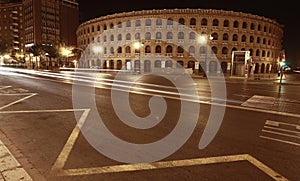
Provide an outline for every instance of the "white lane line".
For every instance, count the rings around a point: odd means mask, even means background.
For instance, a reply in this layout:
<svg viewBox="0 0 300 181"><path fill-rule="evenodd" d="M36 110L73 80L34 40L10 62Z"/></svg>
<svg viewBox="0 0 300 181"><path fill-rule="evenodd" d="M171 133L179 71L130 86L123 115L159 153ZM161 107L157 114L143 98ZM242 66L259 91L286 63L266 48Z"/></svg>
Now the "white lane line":
<svg viewBox="0 0 300 181"><path fill-rule="evenodd" d="M276 121L266 120L266 123L265 124L267 125L279 127L279 122Z"/></svg>
<svg viewBox="0 0 300 181"><path fill-rule="evenodd" d="M62 112L69 112L80 111L84 111L87 109L60 109L58 110L28 110L12 111L0 111L0 114L13 114L28 113L47 113Z"/></svg>
<svg viewBox="0 0 300 181"><path fill-rule="evenodd" d="M151 163L126 164L122 165L116 165L100 167L72 169L62 170L58 172L58 176L77 176L97 174L112 173L128 172L135 171L152 170L159 169L181 167L192 166L212 164L223 163L227 163L241 161L248 161L252 164L275 180L282 181L287 181L287 179L260 161L248 154L242 154L240 155L234 155L222 156L202 158L188 159L183 160L163 161Z"/></svg>
<svg viewBox="0 0 300 181"><path fill-rule="evenodd" d="M294 131L286 129L279 128L268 126L264 126L264 128L269 129L280 131L291 133L296 134L300 134L300 132L298 131Z"/></svg>
<svg viewBox="0 0 300 181"><path fill-rule="evenodd" d="M77 124L73 130L71 134L63 148L56 161L52 167L50 173L50 175L54 174L60 171L64 166L72 150L80 132L80 129L84 123L90 111L90 109L85 109Z"/></svg>
<svg viewBox="0 0 300 181"><path fill-rule="evenodd" d="M274 122L274 124L283 125L292 126L296 127L300 126L300 125L288 123L275 121L267 120L267 122Z"/></svg>
<svg viewBox="0 0 300 181"><path fill-rule="evenodd" d="M0 106L0 110L1 110L8 107L20 102L30 98L36 95L37 95L37 93L34 93L30 94L30 95L16 101L10 103L1 107Z"/></svg>
<svg viewBox="0 0 300 181"><path fill-rule="evenodd" d="M292 135L278 132L274 131L270 131L268 130L262 129L262 132L269 133L282 136L289 137L293 138L300 139L300 136Z"/></svg>
<svg viewBox="0 0 300 181"><path fill-rule="evenodd" d="M300 146L300 144L298 143L293 142L279 139L269 137L265 136L260 136L258 137L266 139L279 142L288 144L296 146Z"/></svg>
<svg viewBox="0 0 300 181"><path fill-rule="evenodd" d="M3 86L5 87L0 87L0 90L7 89L7 88L11 88L13 86Z"/></svg>

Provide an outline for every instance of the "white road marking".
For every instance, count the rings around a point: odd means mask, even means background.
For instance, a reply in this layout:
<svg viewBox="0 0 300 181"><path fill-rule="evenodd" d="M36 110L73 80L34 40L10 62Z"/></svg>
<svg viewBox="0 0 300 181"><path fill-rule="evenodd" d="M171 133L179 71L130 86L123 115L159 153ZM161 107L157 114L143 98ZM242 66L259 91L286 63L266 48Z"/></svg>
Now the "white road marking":
<svg viewBox="0 0 300 181"><path fill-rule="evenodd" d="M0 87L0 90L10 88L13 86L3 86L5 87Z"/></svg>
<svg viewBox="0 0 300 181"><path fill-rule="evenodd" d="M298 134L300 134L300 132L298 131L294 131L285 129L279 128L268 126L264 126L264 128L269 129L280 131L291 133Z"/></svg>
<svg viewBox="0 0 300 181"><path fill-rule="evenodd" d="M287 141L279 139L269 137L265 136L260 136L260 138L262 138L275 141L288 144L296 146L300 146L300 144L299 143L291 142L292 141Z"/></svg>
<svg viewBox="0 0 300 181"><path fill-rule="evenodd" d="M271 133L272 134L279 135L283 136L288 137L299 139L300 139L300 137L299 136L287 134L274 131L271 131L263 129L262 132Z"/></svg>
<svg viewBox="0 0 300 181"><path fill-rule="evenodd" d="M10 103L1 107L0 106L0 110L1 110L8 107L20 102L30 98L38 94L36 93L32 93L28 95L27 93L28 96L25 97L16 101ZM25 95L23 94L17 94L20 95Z"/></svg>
<svg viewBox="0 0 300 181"><path fill-rule="evenodd" d="M267 125L274 126L278 127L279 126L279 122L268 120L267 120L265 124Z"/></svg>

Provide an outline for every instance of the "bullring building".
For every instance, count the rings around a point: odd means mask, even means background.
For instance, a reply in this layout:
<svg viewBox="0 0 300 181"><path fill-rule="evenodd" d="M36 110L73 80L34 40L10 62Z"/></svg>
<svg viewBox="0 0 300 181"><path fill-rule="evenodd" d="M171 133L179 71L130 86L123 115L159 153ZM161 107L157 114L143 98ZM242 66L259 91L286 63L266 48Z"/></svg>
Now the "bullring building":
<svg viewBox="0 0 300 181"><path fill-rule="evenodd" d="M79 67L96 67L98 68L118 70L128 69L143 72L150 72L158 70L171 69L182 67L199 73L204 72L211 74L217 74L221 72L227 74L232 73L232 69L239 69L238 64L234 65L233 58L234 52L248 52L248 57L251 62L251 66L253 73L260 74L266 74L276 70L278 66L278 58L282 50L283 30L283 26L274 20L260 16L246 13L221 10L203 9L164 9L160 10L147 10L118 13L97 18L85 22L80 25L77 30L77 49L82 50L82 56L78 63Z"/></svg>

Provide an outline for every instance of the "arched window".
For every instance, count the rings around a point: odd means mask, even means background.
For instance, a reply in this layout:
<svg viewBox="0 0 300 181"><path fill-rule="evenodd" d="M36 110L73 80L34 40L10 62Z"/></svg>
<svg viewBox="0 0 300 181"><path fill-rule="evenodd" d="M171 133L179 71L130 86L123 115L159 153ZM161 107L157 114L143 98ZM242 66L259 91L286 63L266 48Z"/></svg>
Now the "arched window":
<svg viewBox="0 0 300 181"><path fill-rule="evenodd" d="M238 41L238 35L236 34L234 34L232 38L232 41Z"/></svg>
<svg viewBox="0 0 300 181"><path fill-rule="evenodd" d="M112 22L110 25L110 29L113 29L114 28L114 24Z"/></svg>
<svg viewBox="0 0 300 181"><path fill-rule="evenodd" d="M195 40L196 37L195 32L190 32L189 37L190 40Z"/></svg>
<svg viewBox="0 0 300 181"><path fill-rule="evenodd" d="M184 53L184 50L182 46L178 46L177 49L177 53Z"/></svg>
<svg viewBox="0 0 300 181"><path fill-rule="evenodd" d="M266 38L263 38L263 43L265 46L266 42Z"/></svg>
<svg viewBox="0 0 300 181"><path fill-rule="evenodd" d="M173 49L171 45L168 45L166 48L166 53L172 53L173 51Z"/></svg>
<svg viewBox="0 0 300 181"><path fill-rule="evenodd" d="M196 54L195 53L195 47L194 46L190 46L189 49L189 53L192 55Z"/></svg>
<svg viewBox="0 0 300 181"><path fill-rule="evenodd" d="M224 41L228 41L229 37L230 36L226 33L223 34L223 39Z"/></svg>
<svg viewBox="0 0 300 181"><path fill-rule="evenodd" d="M242 38L241 42L242 40L242 42L246 42L246 38L247 40L246 35L243 35Z"/></svg>
<svg viewBox="0 0 300 181"><path fill-rule="evenodd" d="M264 49L262 52L262 57L265 57L266 55L266 53Z"/></svg>
<svg viewBox="0 0 300 181"><path fill-rule="evenodd" d="M191 26L195 26L196 24L196 19L195 18L191 18L190 20L190 24Z"/></svg>
<svg viewBox="0 0 300 181"><path fill-rule="evenodd" d="M157 32L156 35L156 40L161 40L162 39L162 35L161 32Z"/></svg>
<svg viewBox="0 0 300 181"><path fill-rule="evenodd" d="M167 25L173 25L173 19L172 18L168 18L167 23Z"/></svg>
<svg viewBox="0 0 300 181"><path fill-rule="evenodd" d="M156 60L154 63L154 67L157 68L161 68L161 60Z"/></svg>
<svg viewBox="0 0 300 181"><path fill-rule="evenodd" d="M260 52L258 48L256 51L256 56L260 56Z"/></svg>
<svg viewBox="0 0 300 181"><path fill-rule="evenodd" d="M257 37L257 43L259 44L261 42L261 38L259 37Z"/></svg>
<svg viewBox="0 0 300 181"><path fill-rule="evenodd" d="M145 35L145 40L151 40L151 33L150 32L146 32Z"/></svg>
<svg viewBox="0 0 300 181"><path fill-rule="evenodd" d="M234 28L238 28L239 24L239 22L238 21L234 21L233 26Z"/></svg>
<svg viewBox="0 0 300 181"><path fill-rule="evenodd" d="M126 35L126 40L131 40L131 35L132 34L128 33Z"/></svg>
<svg viewBox="0 0 300 181"><path fill-rule="evenodd" d="M201 26L207 26L207 22L208 22L206 18L203 18L201 21Z"/></svg>
<svg viewBox="0 0 300 181"><path fill-rule="evenodd" d="M254 41L254 36L250 36L250 40L249 38L250 43L253 43Z"/></svg>
<svg viewBox="0 0 300 181"><path fill-rule="evenodd" d="M178 39L183 40L184 38L184 33L182 32L178 32Z"/></svg>
<svg viewBox="0 0 300 181"><path fill-rule="evenodd" d="M107 35L103 36L103 42L107 42L107 36L105 36Z"/></svg>
<svg viewBox="0 0 300 181"><path fill-rule="evenodd" d="M218 19L214 19L213 22L213 26L216 27L220 24L219 23Z"/></svg>
<svg viewBox="0 0 300 181"><path fill-rule="evenodd" d="M255 27L254 23L251 23L250 28L252 30L256 29L255 28Z"/></svg>
<svg viewBox="0 0 300 181"><path fill-rule="evenodd" d="M141 25L141 19L140 21L139 19L135 21L135 27L140 27Z"/></svg>
<svg viewBox="0 0 300 181"><path fill-rule="evenodd" d="M211 40L218 40L218 34L216 32L212 34L212 38L214 38Z"/></svg>
<svg viewBox="0 0 300 181"><path fill-rule="evenodd" d="M118 22L118 26L117 24L118 28L122 28L122 23L120 22Z"/></svg>
<svg viewBox="0 0 300 181"><path fill-rule="evenodd" d="M146 19L145 24L145 26L149 26L147 27L151 26L151 19Z"/></svg>
<svg viewBox="0 0 300 181"><path fill-rule="evenodd" d="M156 18L156 26L162 26L162 19L158 18L157 20Z"/></svg>
<svg viewBox="0 0 300 181"><path fill-rule="evenodd" d="M180 25L185 25L185 21L184 18L179 18L179 21L178 21Z"/></svg>
<svg viewBox="0 0 300 181"><path fill-rule="evenodd" d="M97 25L97 31L100 31L100 25Z"/></svg>
<svg viewBox="0 0 300 181"><path fill-rule="evenodd" d="M110 40L110 41L114 41L114 35L111 35Z"/></svg>
<svg viewBox="0 0 300 181"><path fill-rule="evenodd" d="M117 53L120 53L118 54L122 53L122 47L119 46L117 49Z"/></svg>
<svg viewBox="0 0 300 181"><path fill-rule="evenodd" d="M173 62L171 60L167 60L165 63L165 67L168 68L168 67L171 68L173 64Z"/></svg>
<svg viewBox="0 0 300 181"><path fill-rule="evenodd" d="M212 49L211 53L217 55L218 51L217 53L218 50L216 46L213 46Z"/></svg>
<svg viewBox="0 0 300 181"><path fill-rule="evenodd" d="M155 53L161 53L161 46L157 45L155 48Z"/></svg>
<svg viewBox="0 0 300 181"><path fill-rule="evenodd" d="M145 48L145 53L151 53L151 48L148 44Z"/></svg>
<svg viewBox="0 0 300 181"><path fill-rule="evenodd" d="M247 22L243 22L242 24L242 28L245 29L247 29Z"/></svg>
<svg viewBox="0 0 300 181"><path fill-rule="evenodd" d="M223 47L222 49L222 53L223 55L227 55L228 53L228 48L227 47Z"/></svg>
<svg viewBox="0 0 300 181"><path fill-rule="evenodd" d="M112 46L110 49L110 53L113 54L114 54L114 48Z"/></svg>
<svg viewBox="0 0 300 181"><path fill-rule="evenodd" d="M258 31L261 31L261 25L259 24L257 28Z"/></svg>
<svg viewBox="0 0 300 181"><path fill-rule="evenodd" d="M200 49L200 54L206 54L206 46L201 46Z"/></svg>
<svg viewBox="0 0 300 181"><path fill-rule="evenodd" d="M136 33L135 36L135 40L140 40L140 33Z"/></svg>
<svg viewBox="0 0 300 181"><path fill-rule="evenodd" d="M130 20L126 22L126 27L131 27L131 21Z"/></svg>
<svg viewBox="0 0 300 181"><path fill-rule="evenodd" d="M229 27L229 20L224 20L223 25L223 27Z"/></svg>
<svg viewBox="0 0 300 181"><path fill-rule="evenodd" d="M125 51L125 53L131 53L131 49L130 46L126 46Z"/></svg>
<svg viewBox="0 0 300 181"><path fill-rule="evenodd" d="M173 39L173 33L171 32L167 32L167 39L169 40Z"/></svg>
<svg viewBox="0 0 300 181"><path fill-rule="evenodd" d="M268 27L264 26L264 32L267 32L267 28Z"/></svg>

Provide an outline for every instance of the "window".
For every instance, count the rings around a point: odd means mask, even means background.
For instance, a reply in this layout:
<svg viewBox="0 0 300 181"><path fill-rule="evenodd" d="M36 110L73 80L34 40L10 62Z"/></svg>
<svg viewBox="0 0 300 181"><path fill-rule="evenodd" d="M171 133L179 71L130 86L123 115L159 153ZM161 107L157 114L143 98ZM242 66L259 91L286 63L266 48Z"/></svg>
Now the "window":
<svg viewBox="0 0 300 181"><path fill-rule="evenodd" d="M126 27L131 27L131 21L127 21L126 23Z"/></svg>
<svg viewBox="0 0 300 181"><path fill-rule="evenodd" d="M234 21L233 26L234 28L238 28L239 24L239 22L238 21Z"/></svg>
<svg viewBox="0 0 300 181"><path fill-rule="evenodd" d="M213 26L216 27L220 24L219 23L218 19L214 19L213 22Z"/></svg>
<svg viewBox="0 0 300 181"><path fill-rule="evenodd" d="M162 26L162 19L156 19L156 26Z"/></svg>
<svg viewBox="0 0 300 181"><path fill-rule="evenodd" d="M232 40L233 41L238 41L238 35L236 34L234 34Z"/></svg>
<svg viewBox="0 0 300 181"><path fill-rule="evenodd" d="M194 46L190 46L189 49L189 53L192 55L196 54L195 53L195 47Z"/></svg>
<svg viewBox="0 0 300 181"><path fill-rule="evenodd" d="M242 27L243 29L247 29L247 23L245 22L243 22Z"/></svg>
<svg viewBox="0 0 300 181"><path fill-rule="evenodd" d="M252 36L250 36L250 43L253 43L254 41L254 37Z"/></svg>
<svg viewBox="0 0 300 181"><path fill-rule="evenodd" d="M224 41L228 41L228 37L229 37L227 33L224 33L223 35L223 39Z"/></svg>
<svg viewBox="0 0 300 181"><path fill-rule="evenodd" d="M218 34L217 33L213 33L212 35L213 39L211 40L218 40Z"/></svg>
<svg viewBox="0 0 300 181"><path fill-rule="evenodd" d="M162 39L162 35L161 32L157 32L156 35L156 40L161 40Z"/></svg>
<svg viewBox="0 0 300 181"><path fill-rule="evenodd" d="M183 40L184 38L184 33L183 32L179 32L178 34L178 38L179 40Z"/></svg>
<svg viewBox="0 0 300 181"><path fill-rule="evenodd" d="M118 41L122 41L122 35L120 34L118 34Z"/></svg>
<svg viewBox="0 0 300 181"><path fill-rule="evenodd" d="M117 53L121 54L122 52L122 47L118 47L117 52Z"/></svg>
<svg viewBox="0 0 300 181"><path fill-rule="evenodd" d="M172 53L173 51L173 49L171 45L168 45L166 48L166 53Z"/></svg>
<svg viewBox="0 0 300 181"><path fill-rule="evenodd" d="M125 49L125 53L131 53L131 49L130 46L127 46Z"/></svg>
<svg viewBox="0 0 300 181"><path fill-rule="evenodd" d="M189 37L190 40L195 40L196 34L195 36L195 32L190 32Z"/></svg>
<svg viewBox="0 0 300 181"><path fill-rule="evenodd" d="M167 39L169 40L173 39L173 35L172 32L168 32L167 35Z"/></svg>
<svg viewBox="0 0 300 181"><path fill-rule="evenodd" d="M173 19L172 18L168 18L167 23L167 25L173 25Z"/></svg>
<svg viewBox="0 0 300 181"><path fill-rule="evenodd" d="M131 34L129 33L127 34L126 35L126 40L131 40Z"/></svg>
<svg viewBox="0 0 300 181"><path fill-rule="evenodd" d="M135 23L135 27L140 27L141 25L141 20L136 20Z"/></svg>
<svg viewBox="0 0 300 181"><path fill-rule="evenodd" d="M256 56L260 56L260 51L258 50L256 50Z"/></svg>
<svg viewBox="0 0 300 181"><path fill-rule="evenodd" d="M252 30L256 29L255 28L255 27L254 23L251 23L250 28Z"/></svg>
<svg viewBox="0 0 300 181"><path fill-rule="evenodd" d="M159 45L155 47L155 53L161 53L161 45L160 47Z"/></svg>
<svg viewBox="0 0 300 181"><path fill-rule="evenodd" d="M179 21L179 25L185 25L185 21L184 18L180 18Z"/></svg>
<svg viewBox="0 0 300 181"><path fill-rule="evenodd" d="M205 18L204 17L201 21L201 26L207 26L207 19Z"/></svg>
<svg viewBox="0 0 300 181"><path fill-rule="evenodd" d="M196 24L196 19L195 18L191 18L190 20L190 24L191 26L195 26Z"/></svg>
<svg viewBox="0 0 300 181"><path fill-rule="evenodd" d="M120 22L118 22L118 28L122 28L122 23Z"/></svg>
<svg viewBox="0 0 300 181"><path fill-rule="evenodd" d="M110 40L110 41L114 41L114 35L111 35Z"/></svg>
<svg viewBox="0 0 300 181"><path fill-rule="evenodd" d="M246 42L246 38L247 39L245 34L244 36L243 34L242 38L242 42Z"/></svg>
<svg viewBox="0 0 300 181"><path fill-rule="evenodd" d="M177 53L184 53L184 50L182 46L178 46L177 49Z"/></svg>
<svg viewBox="0 0 300 181"><path fill-rule="evenodd" d="M151 48L148 44L145 48L145 53L151 53Z"/></svg>
<svg viewBox="0 0 300 181"><path fill-rule="evenodd" d="M206 46L201 46L200 49L200 54L206 54Z"/></svg>
<svg viewBox="0 0 300 181"><path fill-rule="evenodd" d="M227 55L228 53L228 48L227 47L223 47L222 49L222 53L223 55Z"/></svg>
<svg viewBox="0 0 300 181"><path fill-rule="evenodd" d="M136 33L135 36L135 40L140 40L140 33Z"/></svg>
<svg viewBox="0 0 300 181"><path fill-rule="evenodd" d="M223 25L223 27L229 27L229 20L224 20Z"/></svg>
<svg viewBox="0 0 300 181"><path fill-rule="evenodd" d="M147 27L151 26L151 19L146 19L145 24L145 26L149 26Z"/></svg>
<svg viewBox="0 0 300 181"><path fill-rule="evenodd" d="M145 40L151 40L151 33L150 32L146 32L145 35Z"/></svg>

